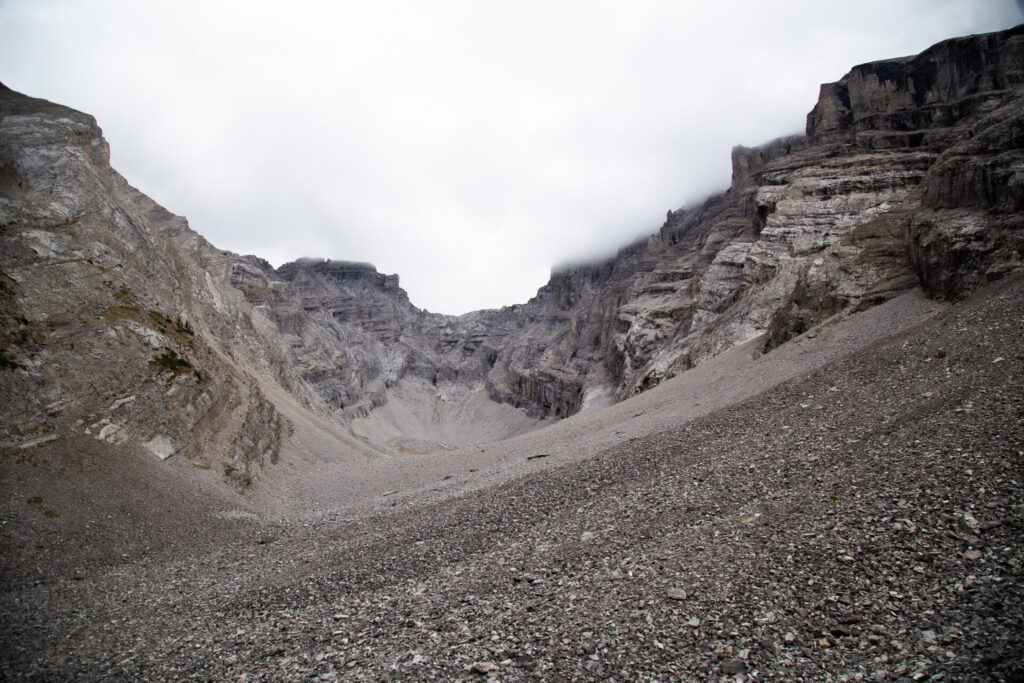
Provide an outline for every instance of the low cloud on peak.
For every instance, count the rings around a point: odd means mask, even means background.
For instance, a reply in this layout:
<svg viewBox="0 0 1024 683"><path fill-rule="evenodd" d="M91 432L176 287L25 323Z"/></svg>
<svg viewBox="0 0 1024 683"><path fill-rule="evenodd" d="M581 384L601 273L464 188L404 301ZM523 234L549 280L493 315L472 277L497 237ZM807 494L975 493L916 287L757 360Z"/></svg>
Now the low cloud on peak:
<svg viewBox="0 0 1024 683"><path fill-rule="evenodd" d="M0 5L0 56L7 86L95 114L110 141L114 168L221 248L265 257L276 265L304 256L371 262L382 272L398 273L416 306L451 314L526 301L547 280L552 265L605 255L660 227L666 212L728 187L732 146L752 146L801 129L821 83L838 79L855 64L918 52L943 38L1006 28L1024 19L1014 1L912 0L901 2L823 3L533 2L496 5L474 2L275 3L161 2L130 4L97 0L7 0Z"/></svg>

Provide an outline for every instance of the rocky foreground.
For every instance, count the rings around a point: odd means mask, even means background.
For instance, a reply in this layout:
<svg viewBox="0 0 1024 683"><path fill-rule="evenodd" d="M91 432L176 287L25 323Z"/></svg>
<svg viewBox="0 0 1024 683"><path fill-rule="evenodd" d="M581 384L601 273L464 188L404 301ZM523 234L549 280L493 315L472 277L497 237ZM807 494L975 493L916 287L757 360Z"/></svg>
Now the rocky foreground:
<svg viewBox="0 0 1024 683"><path fill-rule="evenodd" d="M5 572L2 599L2 676L13 680L719 680L1021 680L1024 675L1024 495L1024 280L1015 275L895 337L724 410L615 447L592 459L535 473L434 504L406 499L387 513L282 523L244 521L247 533L224 533L182 513L182 523L196 523L194 543L175 540L146 554L90 559L41 573ZM90 556L71 541L62 551L70 558Z"/></svg>

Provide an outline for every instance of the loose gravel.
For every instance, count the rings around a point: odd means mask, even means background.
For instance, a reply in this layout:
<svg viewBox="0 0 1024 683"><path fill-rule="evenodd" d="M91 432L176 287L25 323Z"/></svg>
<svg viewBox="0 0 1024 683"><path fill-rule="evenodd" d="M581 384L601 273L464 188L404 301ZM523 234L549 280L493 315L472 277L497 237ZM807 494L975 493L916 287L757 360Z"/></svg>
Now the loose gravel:
<svg viewBox="0 0 1024 683"><path fill-rule="evenodd" d="M41 582L4 576L0 673L10 680L294 680L909 681L1024 680L1024 495L1024 281L1014 279L990 288L914 329L705 417L622 443L592 458L552 467L437 503L404 499L389 512L276 523L243 520L247 534L212 532L203 543L147 556L148 560L100 563Z"/></svg>

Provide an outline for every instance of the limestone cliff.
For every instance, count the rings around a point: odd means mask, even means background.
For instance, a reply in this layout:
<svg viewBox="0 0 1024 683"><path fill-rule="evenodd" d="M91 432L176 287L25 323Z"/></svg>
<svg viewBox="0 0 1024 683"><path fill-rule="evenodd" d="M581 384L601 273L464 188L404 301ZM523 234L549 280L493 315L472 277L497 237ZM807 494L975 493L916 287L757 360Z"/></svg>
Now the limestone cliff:
<svg viewBox="0 0 1024 683"><path fill-rule="evenodd" d="M217 252L178 219L132 188L108 166L108 148L91 116L0 88L0 365L0 412L4 421L3 446L24 451L39 443L84 433L109 444L135 444L162 458L179 453L242 488L276 458L284 424L261 390L255 375L265 367L287 366L280 358L268 358L263 367L248 354L233 353L237 330L251 328L215 275L197 256Z"/></svg>
<svg viewBox="0 0 1024 683"><path fill-rule="evenodd" d="M937 297L954 298L1021 265L1024 195L1024 26L1002 32L945 41L917 56L857 66L838 82L822 86L818 103L808 116L806 135L773 141L759 148L734 148L732 187L699 206L670 212L659 233L604 263L562 270L527 306L527 318L564 321L538 337L532 329L507 344L498 362L506 358L513 375L541 371L540 348L544 350L542 371L581 391L606 381L620 398L651 386L735 344L759 337L765 352L826 319L876 304L918 284ZM517 394L521 381L508 382L496 395Z"/></svg>
<svg viewBox="0 0 1024 683"><path fill-rule="evenodd" d="M765 353L824 320L872 306L914 286L950 299L1021 266L1024 187L1024 27L999 33L949 40L915 56L859 66L835 83L823 85L804 134L734 151L732 186L700 205L669 212L662 229L605 261L557 269L533 299L523 304L456 317L433 314L413 307L397 279L366 264L306 259L275 268L261 259L219 251L109 168L106 144L91 116L0 88L0 383L6 447L17 449L74 432L148 449L163 458L177 452L242 487L273 462L289 427L267 395L283 395L385 452L415 452L503 436L644 390L726 349L754 338ZM446 431L443 422L463 419L489 427Z"/></svg>

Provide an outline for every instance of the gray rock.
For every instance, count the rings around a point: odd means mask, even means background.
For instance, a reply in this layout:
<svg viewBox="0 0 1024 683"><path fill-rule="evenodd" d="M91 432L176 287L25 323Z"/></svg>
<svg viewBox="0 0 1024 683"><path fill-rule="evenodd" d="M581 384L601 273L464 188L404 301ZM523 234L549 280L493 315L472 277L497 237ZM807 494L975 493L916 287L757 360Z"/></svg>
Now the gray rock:
<svg viewBox="0 0 1024 683"><path fill-rule="evenodd" d="M744 674L747 669L746 663L738 658L724 661L720 664L720 668L723 673L729 675Z"/></svg>
<svg viewBox="0 0 1024 683"><path fill-rule="evenodd" d="M475 662L467 668L467 671L474 674L485 675L498 670L499 668L494 662L486 661L481 661L479 662Z"/></svg>
<svg viewBox="0 0 1024 683"><path fill-rule="evenodd" d="M529 302L452 318L413 307L397 278L366 264L306 258L275 269L261 259L220 251L109 168L108 146L93 118L64 107L0 89L0 267L4 276L0 294L0 414L6 424L33 425L36 433L74 430L74 420L88 418L107 443L143 446L159 433L195 464L244 489L273 464L290 428L263 389L345 427L365 417L388 422L398 437L365 436L367 449L394 454L415 453L502 438L536 427L538 419L569 417L584 407L588 396L630 397L741 343L752 341L765 353L823 322L875 305L919 284L934 296L955 299L1020 267L1024 252L1021 115L1024 105L1020 60L1023 28L945 41L918 56L858 66L837 82L823 85L804 134L733 151L732 187L699 205L669 212L659 231L601 262L557 268ZM432 427L472 411L465 406L502 414L493 430L452 443ZM386 403L420 406L430 401L420 428L388 418Z"/></svg>

